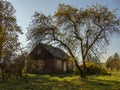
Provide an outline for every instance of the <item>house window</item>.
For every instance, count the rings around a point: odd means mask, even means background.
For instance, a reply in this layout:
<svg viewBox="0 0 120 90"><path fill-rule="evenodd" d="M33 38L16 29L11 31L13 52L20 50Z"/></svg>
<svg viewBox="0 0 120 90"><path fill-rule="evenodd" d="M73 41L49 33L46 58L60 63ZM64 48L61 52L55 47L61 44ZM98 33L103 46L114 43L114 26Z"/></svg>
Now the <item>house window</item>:
<svg viewBox="0 0 120 90"><path fill-rule="evenodd" d="M62 67L62 62L58 60L57 59L56 64L57 69L61 69Z"/></svg>

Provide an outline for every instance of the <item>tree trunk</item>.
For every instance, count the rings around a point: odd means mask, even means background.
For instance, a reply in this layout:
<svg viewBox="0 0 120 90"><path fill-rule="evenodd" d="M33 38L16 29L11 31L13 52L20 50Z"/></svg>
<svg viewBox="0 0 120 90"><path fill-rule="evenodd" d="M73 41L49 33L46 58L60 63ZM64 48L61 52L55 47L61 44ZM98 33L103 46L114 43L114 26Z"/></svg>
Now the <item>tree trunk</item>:
<svg viewBox="0 0 120 90"><path fill-rule="evenodd" d="M9 78L11 74L12 73L8 73L5 78L6 78L6 80L7 82Z"/></svg>
<svg viewBox="0 0 120 90"><path fill-rule="evenodd" d="M81 78L85 78L84 72L83 71L78 64L76 60L75 59L75 64L77 69L78 69L79 74Z"/></svg>
<svg viewBox="0 0 120 90"><path fill-rule="evenodd" d="M2 80L4 83L5 79L5 76L2 72Z"/></svg>
<svg viewBox="0 0 120 90"><path fill-rule="evenodd" d="M86 78L87 71L86 66L85 60L83 60L83 67L84 77Z"/></svg>
<svg viewBox="0 0 120 90"><path fill-rule="evenodd" d="M86 68L86 63L84 59L83 61L83 66L86 71L87 66Z"/></svg>
<svg viewBox="0 0 120 90"><path fill-rule="evenodd" d="M5 81L5 76L3 68L1 71L3 72L1 72L2 80L3 81Z"/></svg>

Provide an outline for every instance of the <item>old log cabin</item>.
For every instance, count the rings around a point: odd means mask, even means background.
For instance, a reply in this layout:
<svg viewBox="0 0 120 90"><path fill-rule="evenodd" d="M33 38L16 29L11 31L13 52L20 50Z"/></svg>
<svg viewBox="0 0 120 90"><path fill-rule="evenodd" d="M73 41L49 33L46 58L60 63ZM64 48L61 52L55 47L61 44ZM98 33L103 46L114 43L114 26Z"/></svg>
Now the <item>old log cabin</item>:
<svg viewBox="0 0 120 90"><path fill-rule="evenodd" d="M30 59L37 60L42 60L44 61L44 65L40 71L40 73L59 73L63 72L72 71L73 69L73 62L72 62L68 59L70 58L65 52L58 48L54 47L53 46L41 43L40 43L36 45L30 53L29 56L32 58Z"/></svg>

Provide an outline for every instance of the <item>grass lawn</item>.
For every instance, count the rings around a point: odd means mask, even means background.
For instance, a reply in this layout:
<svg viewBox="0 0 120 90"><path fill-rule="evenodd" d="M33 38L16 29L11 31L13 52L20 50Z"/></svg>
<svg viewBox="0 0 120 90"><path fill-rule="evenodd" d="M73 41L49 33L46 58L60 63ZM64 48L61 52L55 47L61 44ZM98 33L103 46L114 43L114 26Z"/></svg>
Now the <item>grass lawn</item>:
<svg viewBox="0 0 120 90"><path fill-rule="evenodd" d="M38 77L37 77L33 75L29 75L29 77L27 77L28 81L28 83L25 83L24 80L10 80L6 82L0 82L0 90L120 90L120 72L113 72L111 76L88 76L87 79L82 79L78 77L80 76L69 75L69 74L65 76L66 75L51 75L53 76L47 75L41 75Z"/></svg>

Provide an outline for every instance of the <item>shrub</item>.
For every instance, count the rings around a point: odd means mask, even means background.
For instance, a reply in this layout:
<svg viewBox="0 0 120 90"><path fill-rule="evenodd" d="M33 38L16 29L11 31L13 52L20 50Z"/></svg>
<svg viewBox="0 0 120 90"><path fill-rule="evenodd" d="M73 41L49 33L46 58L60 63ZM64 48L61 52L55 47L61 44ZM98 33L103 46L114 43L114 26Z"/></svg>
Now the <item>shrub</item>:
<svg viewBox="0 0 120 90"><path fill-rule="evenodd" d="M42 60L32 60L28 62L27 68L27 72L33 74L40 74L41 70L42 69L44 65L44 61Z"/></svg>
<svg viewBox="0 0 120 90"><path fill-rule="evenodd" d="M102 66L99 64L97 64L93 62L86 62L86 73L92 75L104 75L108 74L107 70ZM82 67L83 67L83 66L82 65Z"/></svg>
<svg viewBox="0 0 120 90"><path fill-rule="evenodd" d="M105 68L99 64L97 64L93 62L86 62L86 74L91 75L108 75L109 74ZM80 65L80 66L84 71L83 66L83 65ZM76 68L75 71L76 72L78 72Z"/></svg>

